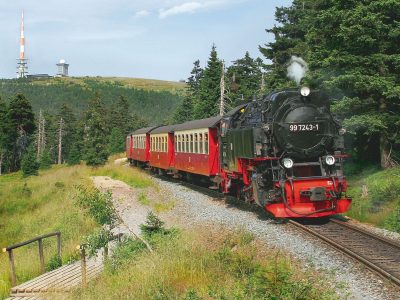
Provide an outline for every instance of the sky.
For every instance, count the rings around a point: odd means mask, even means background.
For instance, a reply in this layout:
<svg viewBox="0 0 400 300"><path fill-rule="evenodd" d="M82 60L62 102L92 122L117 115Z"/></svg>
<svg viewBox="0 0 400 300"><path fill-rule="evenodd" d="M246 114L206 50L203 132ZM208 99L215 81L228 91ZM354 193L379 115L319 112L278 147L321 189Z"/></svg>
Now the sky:
<svg viewBox="0 0 400 300"><path fill-rule="evenodd" d="M265 29L275 25L274 14L276 6L290 6L291 0L117 0L0 0L0 78L14 78L16 74L16 60L19 56L19 42L21 15L23 10L25 17L25 55L28 60L29 74L45 73L53 76L57 72L56 63L63 58L69 65L69 76L110 76L147 78L176 81L186 79L189 75L195 60L199 59L205 67L213 42L216 46L219 58L223 59L228 66L232 61L243 57L248 50L252 57L263 57L257 47L273 40L273 35L265 33Z"/></svg>

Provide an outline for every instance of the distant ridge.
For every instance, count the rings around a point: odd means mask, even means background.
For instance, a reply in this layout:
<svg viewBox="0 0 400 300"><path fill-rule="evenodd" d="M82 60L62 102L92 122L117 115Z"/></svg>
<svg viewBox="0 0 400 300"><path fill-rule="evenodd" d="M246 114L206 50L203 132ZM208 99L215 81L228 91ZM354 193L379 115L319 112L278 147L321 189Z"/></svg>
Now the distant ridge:
<svg viewBox="0 0 400 300"><path fill-rule="evenodd" d="M85 110L87 106L87 101L92 98L97 93L101 96L107 106L111 106L121 96L126 97L131 106L131 110L137 114L148 120L150 124L158 124L163 123L171 117L177 106L181 103L185 90L185 83L150 79L114 77L68 77L64 78L28 79L4 79L0 80L0 96L7 101L17 93L21 92L30 100L35 111L41 109L55 115L63 103L67 103L72 108L77 115Z"/></svg>

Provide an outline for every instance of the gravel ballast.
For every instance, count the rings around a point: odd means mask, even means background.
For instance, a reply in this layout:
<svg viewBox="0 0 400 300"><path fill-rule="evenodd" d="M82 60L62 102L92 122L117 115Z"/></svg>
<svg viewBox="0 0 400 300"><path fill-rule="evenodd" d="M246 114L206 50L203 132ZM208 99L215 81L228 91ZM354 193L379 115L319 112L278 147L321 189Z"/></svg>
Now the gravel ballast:
<svg viewBox="0 0 400 300"><path fill-rule="evenodd" d="M287 224L277 224L274 220L266 218L264 214L239 208L224 201L210 197L179 184L162 180L157 178L152 178L160 188L160 194L170 194L172 198L177 200L173 210L167 213L165 217L170 218L187 227L204 224L212 224L221 225L228 228L248 230L268 247L279 249L304 262L305 268L311 267L324 273L328 278L332 278L332 286L345 286L337 289L342 298L347 299L400 299L400 291L385 280L381 278L350 258L328 246L321 241Z"/></svg>

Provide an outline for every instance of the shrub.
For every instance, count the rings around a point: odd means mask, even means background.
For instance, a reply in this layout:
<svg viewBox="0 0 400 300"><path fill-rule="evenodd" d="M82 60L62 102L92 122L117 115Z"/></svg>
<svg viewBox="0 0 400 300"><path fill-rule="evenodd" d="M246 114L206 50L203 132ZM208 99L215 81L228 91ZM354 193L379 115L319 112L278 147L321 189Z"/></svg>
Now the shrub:
<svg viewBox="0 0 400 300"><path fill-rule="evenodd" d="M94 218L97 223L101 225L108 225L110 229L115 227L120 221L118 214L113 205L111 192L102 193L102 192L95 188L91 189L86 188L79 184L76 188L77 192L75 196L76 203L85 210L87 214Z"/></svg>
<svg viewBox="0 0 400 300"><path fill-rule="evenodd" d="M37 176L40 164L37 162L36 158L36 154L34 149L31 145L27 150L23 156L21 162L21 169L24 177L32 176L33 175Z"/></svg>
<svg viewBox="0 0 400 300"><path fill-rule="evenodd" d="M160 233L165 231L164 224L164 222L157 216L152 212L148 212L147 218L145 224L140 225L140 228L143 234L150 236L155 233Z"/></svg>
<svg viewBox="0 0 400 300"><path fill-rule="evenodd" d="M60 257L57 255L53 255L55 256L52 256L47 264L46 269L46 271L50 271L54 270L58 268L62 265L62 261Z"/></svg>

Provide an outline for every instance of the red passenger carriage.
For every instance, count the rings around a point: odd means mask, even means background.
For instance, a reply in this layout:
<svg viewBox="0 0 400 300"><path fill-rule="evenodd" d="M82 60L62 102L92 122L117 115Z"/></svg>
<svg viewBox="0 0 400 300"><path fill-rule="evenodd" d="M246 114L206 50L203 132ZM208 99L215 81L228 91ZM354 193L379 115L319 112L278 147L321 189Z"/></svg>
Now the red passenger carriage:
<svg viewBox="0 0 400 300"><path fill-rule="evenodd" d="M149 165L154 168L165 170L171 169L174 165L174 135L173 131L175 126L161 126L151 131L150 136L150 158Z"/></svg>
<svg viewBox="0 0 400 300"><path fill-rule="evenodd" d="M129 161L133 164L144 164L150 161L150 132L159 126L150 127L139 129L135 131L127 137L126 143L127 147L127 157Z"/></svg>
<svg viewBox="0 0 400 300"><path fill-rule="evenodd" d="M219 174L219 158L218 135L218 131L217 127L221 119L219 116L210 118L183 123L175 126L174 136L175 154L175 160L174 169L180 172L186 172L210 177Z"/></svg>

